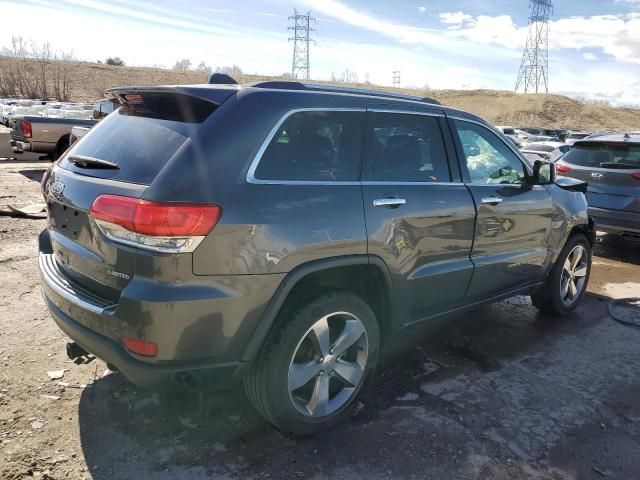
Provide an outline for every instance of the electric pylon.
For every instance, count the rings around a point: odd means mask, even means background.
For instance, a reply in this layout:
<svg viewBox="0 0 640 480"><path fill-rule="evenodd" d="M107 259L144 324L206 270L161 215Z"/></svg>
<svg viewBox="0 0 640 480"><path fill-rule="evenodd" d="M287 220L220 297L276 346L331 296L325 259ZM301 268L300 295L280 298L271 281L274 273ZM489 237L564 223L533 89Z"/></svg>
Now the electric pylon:
<svg viewBox="0 0 640 480"><path fill-rule="evenodd" d="M289 40L294 42L292 66L292 77L295 79L301 78L306 80L310 80L310 51L309 44L314 41L310 37L311 32L316 31L311 26L311 22L315 24L316 19L310 16L310 11L305 14L299 14L294 8L294 15L289 17L289 21L293 21L293 26L287 28L295 33Z"/></svg>
<svg viewBox="0 0 640 480"><path fill-rule="evenodd" d="M530 14L528 26L528 35L523 54L515 89L516 92L523 88L524 93L529 93L533 92L538 93L544 89L544 93L548 93L548 47L549 19L553 9L553 5L551 0L530 0Z"/></svg>

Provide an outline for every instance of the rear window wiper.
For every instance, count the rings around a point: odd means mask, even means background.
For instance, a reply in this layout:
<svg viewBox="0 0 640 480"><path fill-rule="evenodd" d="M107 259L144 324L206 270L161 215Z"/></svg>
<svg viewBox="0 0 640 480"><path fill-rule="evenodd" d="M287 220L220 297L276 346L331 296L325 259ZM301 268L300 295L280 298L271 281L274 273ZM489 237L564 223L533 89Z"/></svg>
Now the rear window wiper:
<svg viewBox="0 0 640 480"><path fill-rule="evenodd" d="M118 165L112 162L88 156L78 155L71 155L67 157L70 162L79 167L84 168L94 168L115 169L119 169Z"/></svg>
<svg viewBox="0 0 640 480"><path fill-rule="evenodd" d="M615 168L624 169L636 169L640 168L640 164L635 164L637 165L627 163L619 162L621 163L607 162L603 162L605 163L600 163L600 167L603 168L608 168L617 169Z"/></svg>

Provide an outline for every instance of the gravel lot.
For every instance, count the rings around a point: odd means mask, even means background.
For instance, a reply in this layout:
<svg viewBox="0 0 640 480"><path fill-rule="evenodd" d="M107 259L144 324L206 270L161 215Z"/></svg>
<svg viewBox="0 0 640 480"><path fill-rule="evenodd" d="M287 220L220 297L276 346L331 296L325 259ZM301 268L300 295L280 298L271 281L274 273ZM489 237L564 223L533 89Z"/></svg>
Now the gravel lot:
<svg viewBox="0 0 640 480"><path fill-rule="evenodd" d="M395 339L385 355L373 385L356 414L346 424L314 438L294 439L280 435L253 413L240 390L220 393L212 398L189 397L179 402L162 402L157 395L134 388L99 361L76 367L64 354L65 339L49 317L41 297L36 265L36 237L46 221L0 217L0 479L46 478L145 479L262 478L420 478L451 479L497 478L569 479L640 478L640 330L615 323L607 314L608 299L640 295L640 242L601 236L597 246L589 294L571 317L560 319L539 316L527 298L519 297L458 316L435 321ZM48 164L26 154L17 160L0 160L0 204L27 204L39 201L38 179ZM64 370L62 379L50 380L47 371Z"/></svg>

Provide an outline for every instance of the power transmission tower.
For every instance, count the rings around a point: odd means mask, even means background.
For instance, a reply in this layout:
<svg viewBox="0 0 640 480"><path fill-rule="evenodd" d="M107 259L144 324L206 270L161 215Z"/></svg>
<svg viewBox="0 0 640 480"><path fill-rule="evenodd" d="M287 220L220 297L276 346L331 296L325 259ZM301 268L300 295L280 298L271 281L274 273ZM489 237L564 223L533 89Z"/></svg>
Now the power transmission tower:
<svg viewBox="0 0 640 480"><path fill-rule="evenodd" d="M309 44L314 41L310 37L311 32L316 31L311 26L312 21L315 25L316 19L310 16L310 10L305 14L300 14L294 8L294 15L289 17L289 21L293 21L293 26L287 28L295 33L289 40L294 42L292 69L292 77L295 79L300 78L310 80L310 53Z"/></svg>
<svg viewBox="0 0 640 480"><path fill-rule="evenodd" d="M396 70L392 72L393 76L393 84L392 82L393 87L399 88L400 86L400 78L401 72Z"/></svg>
<svg viewBox="0 0 640 480"><path fill-rule="evenodd" d="M521 89L526 93L534 92L539 93L544 89L544 93L548 93L548 48L549 18L553 11L553 5L551 0L530 0L530 14L528 26L528 35L520 67L515 89L516 92Z"/></svg>

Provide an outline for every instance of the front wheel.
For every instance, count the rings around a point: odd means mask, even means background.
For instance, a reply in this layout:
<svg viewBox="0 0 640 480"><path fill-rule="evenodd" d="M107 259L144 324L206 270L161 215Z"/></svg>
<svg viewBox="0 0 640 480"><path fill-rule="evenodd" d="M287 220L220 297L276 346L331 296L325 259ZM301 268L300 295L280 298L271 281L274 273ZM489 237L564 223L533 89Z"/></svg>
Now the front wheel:
<svg viewBox="0 0 640 480"><path fill-rule="evenodd" d="M545 284L536 292L532 296L532 304L544 312L560 315L566 315L573 311L587 288L591 267L592 249L591 245L585 236L581 234L577 234L570 237L558 258Z"/></svg>
<svg viewBox="0 0 640 480"><path fill-rule="evenodd" d="M265 419L282 431L300 435L309 435L331 427L346 417L374 368L377 361L379 344L379 328L374 314L368 305L357 296L343 291L322 296L299 310L289 317L281 319L280 327L273 332L245 380L245 389L252 404Z"/></svg>

